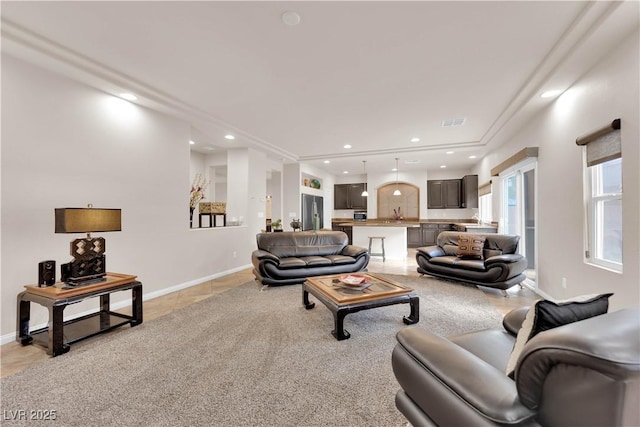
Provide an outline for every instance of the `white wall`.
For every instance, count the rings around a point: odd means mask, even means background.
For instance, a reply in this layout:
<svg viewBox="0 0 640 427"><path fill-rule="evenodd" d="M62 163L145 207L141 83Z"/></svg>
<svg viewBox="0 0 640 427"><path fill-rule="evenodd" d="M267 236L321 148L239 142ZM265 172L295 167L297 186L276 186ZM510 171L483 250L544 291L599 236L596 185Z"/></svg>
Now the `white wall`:
<svg viewBox="0 0 640 427"><path fill-rule="evenodd" d="M601 63L589 72L516 135L508 137L508 142L480 162L477 168L480 183L488 181L491 169L526 146L539 146L538 174L538 288L554 298L563 298L582 294L614 292L611 302L611 309L640 304L640 252L639 248L640 240L640 157L638 124L640 113L638 96L639 58L638 32L636 31ZM615 118L622 118L623 185L623 253L624 273L620 274L585 264L583 260L583 164L581 150L575 143L576 137L608 124ZM494 178L493 192L495 221L499 218L498 202L501 194ZM563 289L560 284L563 277L567 279L567 288Z"/></svg>
<svg viewBox="0 0 640 427"><path fill-rule="evenodd" d="M188 207L191 163L189 150L190 128L188 124L113 97L3 54L2 59L2 188L1 296L0 334L5 338L16 330L16 297L24 285L36 283L38 261L56 259L58 279L60 264L70 261L69 242L81 235L54 234L54 207L83 207L90 202L96 207L122 208L122 232L103 233L107 243L107 270L138 275L147 297L160 294L170 288L184 286L248 266L255 241L247 227L189 230ZM97 308L97 301L70 306L66 311L67 315ZM33 304L32 325L47 321L46 311ZM128 299L127 294L113 297L116 302ZM237 252L237 258L228 255Z"/></svg>

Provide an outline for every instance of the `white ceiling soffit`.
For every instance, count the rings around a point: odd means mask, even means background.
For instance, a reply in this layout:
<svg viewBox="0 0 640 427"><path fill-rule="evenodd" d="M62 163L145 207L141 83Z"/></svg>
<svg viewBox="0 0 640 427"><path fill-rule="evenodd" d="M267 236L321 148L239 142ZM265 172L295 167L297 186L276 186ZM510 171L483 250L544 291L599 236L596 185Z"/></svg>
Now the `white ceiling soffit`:
<svg viewBox="0 0 640 427"><path fill-rule="evenodd" d="M238 137L234 144L260 149L279 159L307 161L337 173L339 167L360 170L363 158L373 170L401 154L422 160L415 168L439 163L446 150L486 154L498 136L520 127L529 116L552 101L540 101L538 92L552 83L568 87L610 50L613 42L637 27L637 2L574 2L4 2L2 9L2 50L92 85L108 93L135 92L141 104L187 121L214 146L226 147L223 135L230 132ZM285 26L280 19L284 10L294 10L302 16L299 26ZM464 126L442 128L441 121L465 116ZM323 159L332 159L332 166L322 166ZM348 142L355 148L346 151L341 147ZM413 137L420 137L420 143L408 142ZM475 163L465 158L463 166Z"/></svg>

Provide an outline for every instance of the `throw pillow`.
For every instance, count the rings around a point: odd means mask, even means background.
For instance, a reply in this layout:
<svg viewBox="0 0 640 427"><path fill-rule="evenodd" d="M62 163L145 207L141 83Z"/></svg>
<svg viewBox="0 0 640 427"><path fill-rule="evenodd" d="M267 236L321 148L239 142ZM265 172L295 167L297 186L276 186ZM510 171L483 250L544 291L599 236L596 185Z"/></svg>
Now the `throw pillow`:
<svg viewBox="0 0 640 427"><path fill-rule="evenodd" d="M506 374L513 379L518 360L527 342L539 333L557 327L599 315L607 313L608 309L608 300L612 293L597 295L585 295L561 301L554 302L546 300L537 301L529 310L517 335L516 341L508 362L506 370Z"/></svg>
<svg viewBox="0 0 640 427"><path fill-rule="evenodd" d="M483 259L483 250L486 238L482 236L470 234L461 234L458 238L458 257L465 259Z"/></svg>

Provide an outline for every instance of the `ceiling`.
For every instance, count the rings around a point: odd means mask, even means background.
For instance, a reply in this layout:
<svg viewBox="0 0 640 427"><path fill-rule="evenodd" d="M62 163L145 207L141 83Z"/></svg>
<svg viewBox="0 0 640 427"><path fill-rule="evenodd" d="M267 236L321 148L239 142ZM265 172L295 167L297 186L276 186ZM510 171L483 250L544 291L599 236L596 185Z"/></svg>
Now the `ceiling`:
<svg viewBox="0 0 640 427"><path fill-rule="evenodd" d="M369 170L391 170L399 157L401 171L446 167L467 170L555 98L540 99L540 93L552 89L565 90L638 25L638 2L532 2L456 2L417 1L407 2L242 2L2 2L3 51L72 77L110 93L134 92L139 98L135 102L186 120L192 127L193 150L214 154L232 147L252 147L265 152L274 160L306 162L335 174L362 173L364 159ZM286 11L295 11L300 17L299 25L286 25L281 18ZM463 125L444 127L443 121L464 118ZM231 142L223 137L231 133L237 138Z"/></svg>

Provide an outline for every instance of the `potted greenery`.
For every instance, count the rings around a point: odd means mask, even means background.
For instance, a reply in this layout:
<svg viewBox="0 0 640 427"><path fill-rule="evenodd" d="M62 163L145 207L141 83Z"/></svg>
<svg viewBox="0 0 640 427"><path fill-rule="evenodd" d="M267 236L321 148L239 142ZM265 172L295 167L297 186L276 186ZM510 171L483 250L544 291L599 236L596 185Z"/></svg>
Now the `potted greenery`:
<svg viewBox="0 0 640 427"><path fill-rule="evenodd" d="M290 224L290 225L294 231L301 229L302 226L301 221L300 219L293 219Z"/></svg>
<svg viewBox="0 0 640 427"><path fill-rule="evenodd" d="M271 225L274 232L281 232L283 231L282 226L282 220L280 219L276 219L278 220L274 220Z"/></svg>

